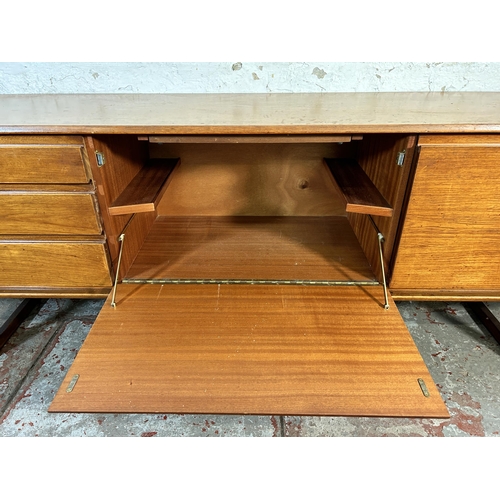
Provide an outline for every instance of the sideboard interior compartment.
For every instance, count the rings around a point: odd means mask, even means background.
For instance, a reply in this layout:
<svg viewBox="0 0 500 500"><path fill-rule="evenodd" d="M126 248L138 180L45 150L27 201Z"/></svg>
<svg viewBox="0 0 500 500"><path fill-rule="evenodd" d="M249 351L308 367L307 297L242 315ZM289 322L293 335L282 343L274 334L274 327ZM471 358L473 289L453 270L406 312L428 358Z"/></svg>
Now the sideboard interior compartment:
<svg viewBox="0 0 500 500"><path fill-rule="evenodd" d="M146 189L155 199L143 213L144 204L119 200L135 198L130 188L145 171L140 170L114 195L115 205L134 211L123 230L121 244L129 263L120 273L119 279L49 411L109 411L348 415L449 416L390 296L385 310L383 291L347 216L345 200L323 158L341 158L344 165L356 161L362 141L293 143L277 141L171 142L150 142L150 153L160 171L156 189ZM354 179L362 177L365 188L368 175L356 165ZM374 183L369 186L370 199L382 200ZM375 207L387 219L388 202ZM77 374L79 380L69 394L65 389ZM421 382L429 387L429 395L422 394ZM377 232L371 227L371 238L377 242Z"/></svg>
<svg viewBox="0 0 500 500"><path fill-rule="evenodd" d="M134 261L125 275L125 282L148 280L167 282L189 280L207 281L282 282L320 282L324 283L377 282L347 218L344 203L323 160L325 156L354 156L358 144L316 143L273 143L179 143L152 145L151 154L179 157L180 161L170 174L171 167L177 160L163 159L165 173L168 177L168 187L157 205L157 216Z"/></svg>

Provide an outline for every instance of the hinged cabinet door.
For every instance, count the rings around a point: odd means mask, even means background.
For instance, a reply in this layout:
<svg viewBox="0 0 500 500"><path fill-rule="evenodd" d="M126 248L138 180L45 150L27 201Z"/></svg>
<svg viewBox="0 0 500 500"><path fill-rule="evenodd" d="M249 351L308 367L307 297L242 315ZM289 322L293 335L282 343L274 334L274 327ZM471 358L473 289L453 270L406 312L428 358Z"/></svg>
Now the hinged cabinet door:
<svg viewBox="0 0 500 500"><path fill-rule="evenodd" d="M420 152L391 283L391 289L395 295L403 297L408 289L430 295L451 294L473 295L482 294L486 297L500 297L500 199L498 187L500 183L500 136L424 136L419 139Z"/></svg>

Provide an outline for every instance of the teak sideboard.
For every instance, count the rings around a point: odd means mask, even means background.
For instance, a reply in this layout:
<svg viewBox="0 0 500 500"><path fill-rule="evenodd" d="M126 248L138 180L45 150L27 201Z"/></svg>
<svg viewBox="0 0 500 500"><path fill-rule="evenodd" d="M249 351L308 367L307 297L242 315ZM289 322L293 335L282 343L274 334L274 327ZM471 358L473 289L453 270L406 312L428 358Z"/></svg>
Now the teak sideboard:
<svg viewBox="0 0 500 500"><path fill-rule="evenodd" d="M53 402L49 411L290 414L448 417L447 410L395 306L393 300L500 300L500 93L446 93L9 95L0 96L0 297L35 297L108 298Z"/></svg>

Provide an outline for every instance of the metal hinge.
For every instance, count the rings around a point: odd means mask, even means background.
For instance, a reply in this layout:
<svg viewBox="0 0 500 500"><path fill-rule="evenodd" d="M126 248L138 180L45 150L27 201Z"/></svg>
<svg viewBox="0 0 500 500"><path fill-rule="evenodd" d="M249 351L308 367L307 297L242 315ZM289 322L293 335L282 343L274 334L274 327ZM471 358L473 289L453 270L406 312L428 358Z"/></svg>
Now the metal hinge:
<svg viewBox="0 0 500 500"><path fill-rule="evenodd" d="M66 390L67 393L71 393L73 390L79 378L79 374L75 374L72 378Z"/></svg>
<svg viewBox="0 0 500 500"><path fill-rule="evenodd" d="M404 151L400 151L397 156L397 165L401 167L403 166L405 159L406 154L406 150L402 150Z"/></svg>
<svg viewBox="0 0 500 500"><path fill-rule="evenodd" d="M427 387L423 379L419 378L417 379L419 384L419 385L422 392L425 397L430 397Z"/></svg>
<svg viewBox="0 0 500 500"><path fill-rule="evenodd" d="M95 154L98 167L102 167L105 163L105 159L104 154L98 151L95 151Z"/></svg>

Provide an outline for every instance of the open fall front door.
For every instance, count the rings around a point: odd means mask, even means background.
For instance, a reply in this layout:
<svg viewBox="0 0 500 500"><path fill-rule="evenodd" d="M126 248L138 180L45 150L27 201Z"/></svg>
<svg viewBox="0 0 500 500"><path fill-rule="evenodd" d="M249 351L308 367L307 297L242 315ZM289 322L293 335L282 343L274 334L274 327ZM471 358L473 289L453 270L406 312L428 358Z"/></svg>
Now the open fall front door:
<svg viewBox="0 0 500 500"><path fill-rule="evenodd" d="M129 412L321 415L448 417L448 412L420 355L391 298L389 311L383 308L384 295L381 286L307 286L215 284L198 285L184 284L122 284L115 309L108 299L65 379L50 408L51 412Z"/></svg>

